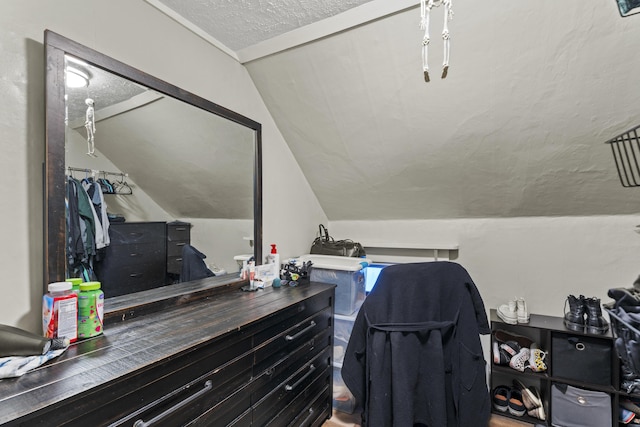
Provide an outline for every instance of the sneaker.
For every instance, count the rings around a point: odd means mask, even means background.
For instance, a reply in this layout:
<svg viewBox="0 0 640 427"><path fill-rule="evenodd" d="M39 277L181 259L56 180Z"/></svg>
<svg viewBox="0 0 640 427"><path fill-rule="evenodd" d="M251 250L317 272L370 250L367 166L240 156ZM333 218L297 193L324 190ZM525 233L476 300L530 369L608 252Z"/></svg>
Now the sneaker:
<svg viewBox="0 0 640 427"><path fill-rule="evenodd" d="M529 362L530 354L530 349L526 348L521 348L519 352L514 356L510 359L509 366L512 368L523 373Z"/></svg>
<svg viewBox="0 0 640 427"><path fill-rule="evenodd" d="M505 343L509 341L513 341L517 342L520 347L532 348L536 344L530 338L510 332L504 330L498 329L493 332L494 337L497 341L501 343Z"/></svg>
<svg viewBox="0 0 640 427"><path fill-rule="evenodd" d="M619 416L619 420L624 424L628 424L635 418L636 414L633 412L624 408L620 407Z"/></svg>
<svg viewBox="0 0 640 427"><path fill-rule="evenodd" d="M508 324L517 324L518 322L516 300L508 301L508 304L503 304L498 307L497 312L498 317Z"/></svg>
<svg viewBox="0 0 640 427"><path fill-rule="evenodd" d="M520 352L521 348L519 344L517 342L513 341L508 341L508 342L500 344L499 347L500 350L506 353L507 357L510 363L511 358L515 356Z"/></svg>
<svg viewBox="0 0 640 427"><path fill-rule="evenodd" d="M543 362L546 356L546 352L536 348L530 350L530 355L528 361L530 369L535 372L542 372L547 370L547 365Z"/></svg>
<svg viewBox="0 0 640 427"><path fill-rule="evenodd" d="M493 353L493 363L497 365L508 365L511 358L511 355L505 350L500 348L500 344L494 340L492 345Z"/></svg>
<svg viewBox="0 0 640 427"><path fill-rule="evenodd" d="M494 389L492 395L493 407L497 410L501 412L507 412L509 404L508 404L510 397L510 389L505 386L499 386Z"/></svg>
<svg viewBox="0 0 640 427"><path fill-rule="evenodd" d="M520 323L528 323L530 319L530 316L528 311L526 301L521 297L516 300L516 304L517 310L516 308L517 322Z"/></svg>
<svg viewBox="0 0 640 427"><path fill-rule="evenodd" d="M512 388L510 391L510 397L508 403L508 411L513 415L521 417L527 412L523 403L522 395L518 389Z"/></svg>

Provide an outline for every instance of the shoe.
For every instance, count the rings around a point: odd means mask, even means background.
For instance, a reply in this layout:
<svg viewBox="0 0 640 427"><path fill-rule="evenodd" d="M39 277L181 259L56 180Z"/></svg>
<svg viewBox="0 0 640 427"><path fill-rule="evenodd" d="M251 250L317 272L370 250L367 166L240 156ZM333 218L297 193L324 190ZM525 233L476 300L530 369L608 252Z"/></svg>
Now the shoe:
<svg viewBox="0 0 640 427"><path fill-rule="evenodd" d="M517 301L513 300L508 302L508 304L503 304L499 306L497 310L497 314L505 323L510 324L518 324L517 317L517 309L516 302Z"/></svg>
<svg viewBox="0 0 640 427"><path fill-rule="evenodd" d="M534 344L533 340L527 337L503 330L498 329L494 331L493 335L494 335L495 340L501 343L505 343L509 341L515 341L521 347L531 348Z"/></svg>
<svg viewBox="0 0 640 427"><path fill-rule="evenodd" d="M513 415L521 417L526 413L526 409L523 403L522 395L520 391L514 388L510 389L510 397L508 401L508 411Z"/></svg>
<svg viewBox="0 0 640 427"><path fill-rule="evenodd" d="M530 355L528 361L529 365L528 366L532 371L537 372L542 372L547 370L547 367L544 361L547 353L539 349L530 349Z"/></svg>
<svg viewBox="0 0 640 427"><path fill-rule="evenodd" d="M517 342L513 341L508 341L508 342L500 344L499 345L499 349L503 351L507 354L509 361L520 352L521 348Z"/></svg>
<svg viewBox="0 0 640 427"><path fill-rule="evenodd" d="M602 315L600 303L600 299L594 297L584 298L584 305L587 317L586 322L586 332L592 334L605 334L609 327L609 325Z"/></svg>
<svg viewBox="0 0 640 427"><path fill-rule="evenodd" d="M584 302L585 298L582 294L578 298L573 295L569 295L565 301L565 306L564 323L566 328L573 331L584 331L585 321L585 307ZM569 310L567 313L566 308L568 302L569 306Z"/></svg>
<svg viewBox="0 0 640 427"><path fill-rule="evenodd" d="M493 353L493 363L497 365L508 365L511 358L511 355L505 350L500 348L500 343L494 340L492 345Z"/></svg>
<svg viewBox="0 0 640 427"><path fill-rule="evenodd" d="M527 307L526 301L521 297L516 300L516 304L517 308L516 310L517 318L517 322L520 323L528 323L530 319L530 316Z"/></svg>
<svg viewBox="0 0 640 427"><path fill-rule="evenodd" d="M527 414L532 417L537 418L543 421L546 419L545 411L544 410L543 406L539 406L541 407L534 408L530 410L527 410Z"/></svg>
<svg viewBox="0 0 640 427"><path fill-rule="evenodd" d="M519 352L514 356L513 356L509 362L510 367L523 373L526 367L527 367L530 356L530 349L526 348L521 348Z"/></svg>
<svg viewBox="0 0 640 427"><path fill-rule="evenodd" d="M636 416L637 415L633 412L624 408L620 407L619 416L619 420L624 424L629 424Z"/></svg>
<svg viewBox="0 0 640 427"><path fill-rule="evenodd" d="M492 395L493 407L497 410L501 412L507 412L509 404L508 404L510 397L510 389L505 386L499 386L494 389Z"/></svg>
<svg viewBox="0 0 640 427"><path fill-rule="evenodd" d="M513 382L514 388L520 391L523 399L523 403L527 410L531 410L542 406L542 401L536 388L532 387L527 388L520 380L514 379Z"/></svg>

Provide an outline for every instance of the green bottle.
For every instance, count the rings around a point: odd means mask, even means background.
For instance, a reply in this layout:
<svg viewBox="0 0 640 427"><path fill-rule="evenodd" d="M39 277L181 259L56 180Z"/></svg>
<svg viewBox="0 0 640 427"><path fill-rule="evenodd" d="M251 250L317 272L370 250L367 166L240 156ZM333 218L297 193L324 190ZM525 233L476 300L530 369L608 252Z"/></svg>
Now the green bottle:
<svg viewBox="0 0 640 427"><path fill-rule="evenodd" d="M78 338L88 338L103 334L104 293L100 288L101 286L100 282L86 282L80 284L80 291L78 295Z"/></svg>

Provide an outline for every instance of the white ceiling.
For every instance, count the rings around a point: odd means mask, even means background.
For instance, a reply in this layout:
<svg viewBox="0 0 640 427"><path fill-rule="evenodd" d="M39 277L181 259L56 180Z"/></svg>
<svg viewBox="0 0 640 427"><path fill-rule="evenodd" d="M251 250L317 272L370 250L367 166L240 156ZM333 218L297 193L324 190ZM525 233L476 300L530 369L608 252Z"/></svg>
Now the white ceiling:
<svg viewBox="0 0 640 427"><path fill-rule="evenodd" d="M640 84L636 80L640 66L640 14L621 19L614 0L533 0L455 1L451 32L451 63L447 79L438 78L442 58L442 7L434 10L429 58L432 80L425 84L422 73L419 1L397 0L354 1L232 0L147 0L245 65L330 220L357 219L402 219L623 214L639 212L640 189L626 189L620 185L609 146L603 142L640 123Z"/></svg>

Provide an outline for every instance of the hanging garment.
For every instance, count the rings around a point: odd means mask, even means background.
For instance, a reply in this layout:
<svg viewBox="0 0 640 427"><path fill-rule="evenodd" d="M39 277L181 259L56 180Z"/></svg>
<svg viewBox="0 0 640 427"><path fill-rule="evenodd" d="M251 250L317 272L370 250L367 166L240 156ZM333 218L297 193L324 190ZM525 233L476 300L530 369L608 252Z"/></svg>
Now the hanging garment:
<svg viewBox="0 0 640 427"><path fill-rule="evenodd" d="M107 213L107 206L101 186L98 182L91 180L83 180L82 183L92 203L95 216L95 225L96 229L95 238L96 249L102 249L110 244L109 229L109 219Z"/></svg>
<svg viewBox="0 0 640 427"><path fill-rule="evenodd" d="M356 412L362 412L362 427L412 427L417 424L432 427L487 426L490 414L490 400L486 380L486 365L479 335L491 333L481 296L466 270L458 264L450 262L422 263L392 265L383 269L372 292L368 295L358 313L346 351L341 373L345 383L356 399Z"/></svg>
<svg viewBox="0 0 640 427"><path fill-rule="evenodd" d="M182 249L182 263L180 279L181 282L187 282L193 280L203 279L203 278L215 276L215 274L209 269L204 261L207 256L189 244L185 244Z"/></svg>

